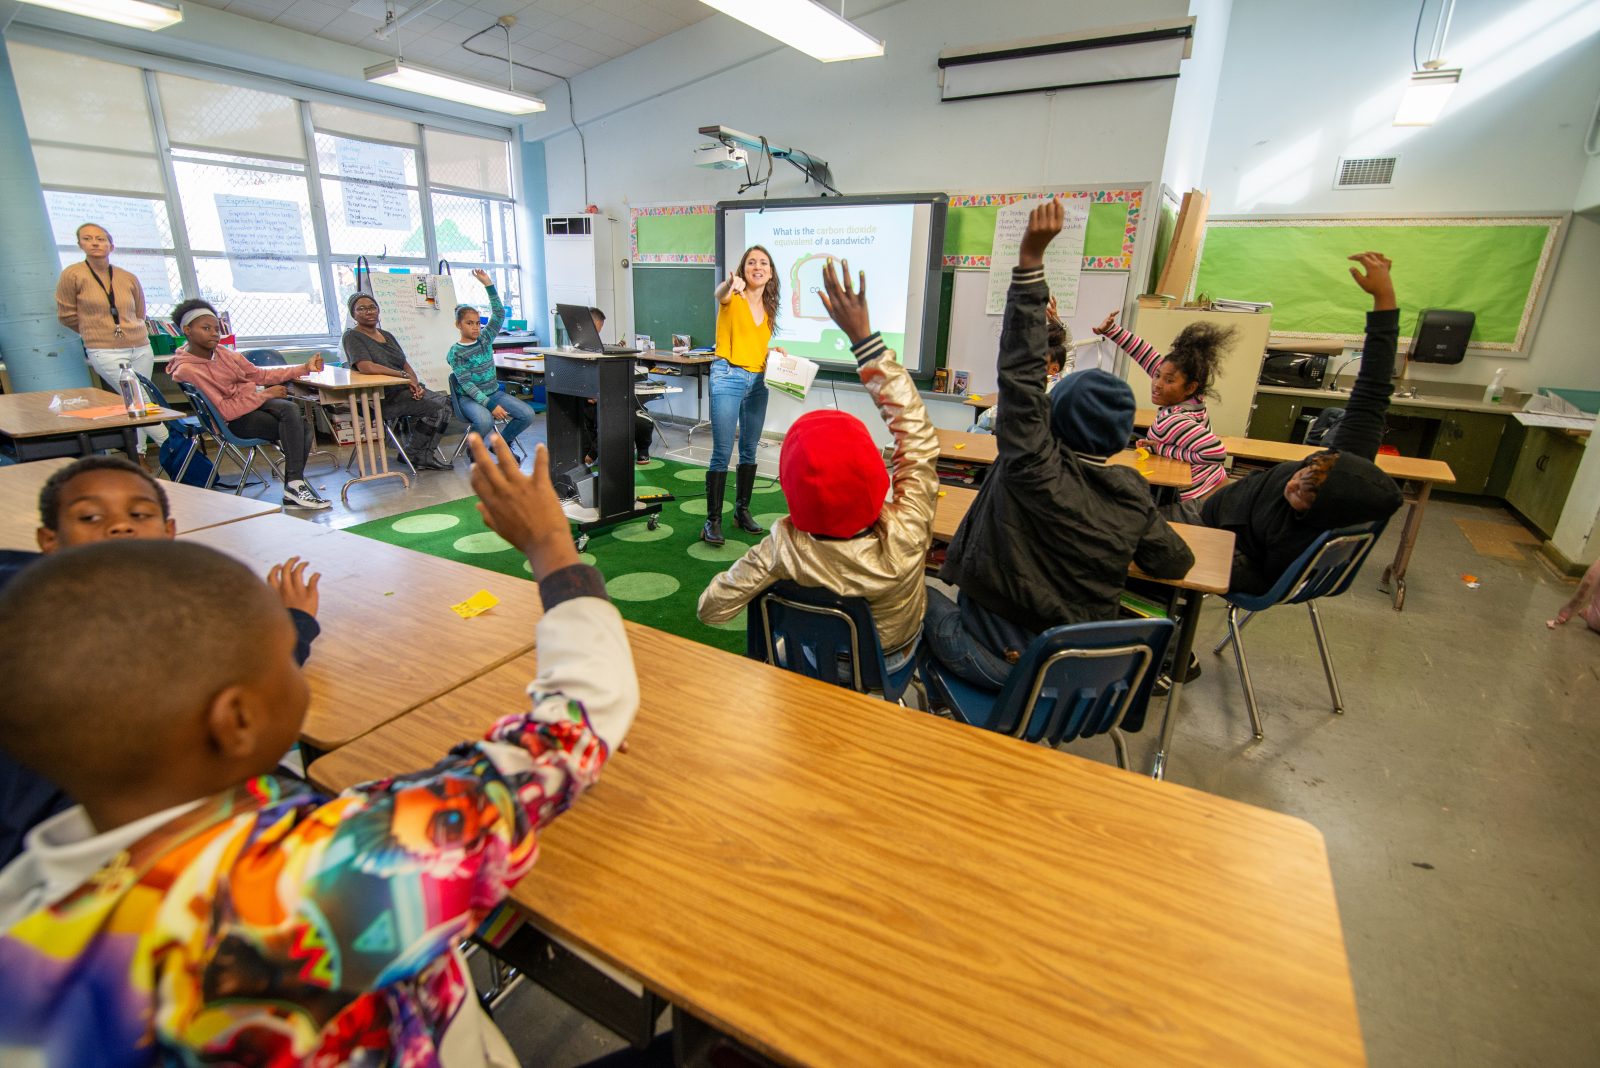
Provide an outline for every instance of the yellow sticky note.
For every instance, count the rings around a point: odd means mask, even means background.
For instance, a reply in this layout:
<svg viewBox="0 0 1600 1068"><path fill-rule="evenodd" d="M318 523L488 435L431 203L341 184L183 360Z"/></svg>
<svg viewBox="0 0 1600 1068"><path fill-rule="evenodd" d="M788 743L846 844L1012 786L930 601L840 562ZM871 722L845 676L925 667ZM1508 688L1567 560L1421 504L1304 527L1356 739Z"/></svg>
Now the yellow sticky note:
<svg viewBox="0 0 1600 1068"><path fill-rule="evenodd" d="M472 618L489 610L499 603L499 599L485 590L480 590L465 601L461 603L451 606L453 611L464 619Z"/></svg>
<svg viewBox="0 0 1600 1068"><path fill-rule="evenodd" d="M937 498L944 498L946 495L946 491L941 490L937 492Z"/></svg>
<svg viewBox="0 0 1600 1068"><path fill-rule="evenodd" d="M979 394L973 393L968 395L968 400L972 400L974 401L981 400L981 395Z"/></svg>
<svg viewBox="0 0 1600 1068"><path fill-rule="evenodd" d="M966 443L957 443L953 446L955 450L961 450L966 447Z"/></svg>

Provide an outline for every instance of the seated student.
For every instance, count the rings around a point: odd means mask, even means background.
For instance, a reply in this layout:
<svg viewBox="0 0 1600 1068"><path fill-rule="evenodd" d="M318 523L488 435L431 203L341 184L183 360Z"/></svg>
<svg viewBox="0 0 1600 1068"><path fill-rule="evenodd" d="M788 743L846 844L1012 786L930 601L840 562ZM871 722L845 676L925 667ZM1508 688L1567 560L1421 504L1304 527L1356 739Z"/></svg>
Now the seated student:
<svg viewBox="0 0 1600 1068"><path fill-rule="evenodd" d="M1135 404L1128 384L1099 369L1074 372L1045 393L1045 306L1048 295L1042 264L1045 248L1062 227L1063 206L1052 198L1031 213L1008 294L999 349L999 398L1005 413L996 423L998 457L952 542L939 578L960 588L956 602L930 588L924 637L939 662L971 684L997 691L1034 636L1056 625L1115 619L1130 560L1155 578L1177 578L1187 573L1195 559L1185 543L1156 512L1146 481L1132 469L1108 464L1106 458L1123 449L1132 431Z"/></svg>
<svg viewBox="0 0 1600 1068"><path fill-rule="evenodd" d="M1388 258L1377 252L1365 252L1352 257L1367 273L1351 268L1351 276L1373 299L1373 310L1368 313L1361 366L1342 420L1329 436L1328 448L1299 461L1289 461L1229 484L1206 499L1200 512L1203 525L1233 531L1236 539L1230 587L1234 592L1265 593L1317 537L1327 530L1385 519L1401 506L1402 496L1394 481L1373 463L1383 439L1399 331L1399 316Z"/></svg>
<svg viewBox="0 0 1600 1068"><path fill-rule="evenodd" d="M283 506L317 510L331 507L304 478L304 468L314 434L299 404L288 398L285 383L323 369L323 359L319 353L304 364L279 367L257 367L233 350L221 346L222 327L215 308L205 300L190 299L174 307L171 319L187 339L168 362L167 371L175 381L198 386L233 433L246 438L259 438L279 443L285 462Z"/></svg>
<svg viewBox="0 0 1600 1068"><path fill-rule="evenodd" d="M451 346L447 358L455 376L461 408L476 433L485 438L497 434L494 421L510 419L502 434L506 440L515 442L532 423L535 413L531 407L505 390L498 380L494 363L492 342L504 325L505 312L490 275L484 270L473 270L473 276L486 287L491 307L491 318L485 326L476 308L461 304L455 310L455 321L460 334L460 340Z"/></svg>
<svg viewBox="0 0 1600 1068"><path fill-rule="evenodd" d="M172 539L176 532L164 490L145 470L120 456L89 456L56 471L43 485L39 500L40 525L36 537L41 554L7 553L9 567L0 568L0 590L43 553L113 539ZM10 862L21 851L24 834L47 817L71 806L71 798L51 781L19 765L5 752L0 750L0 866ZM320 629L316 619L320 574L305 578L307 563L293 557L271 569L266 582L278 593L296 630L296 660L303 664ZM151 640L165 640L159 633Z"/></svg>
<svg viewBox="0 0 1600 1068"><path fill-rule="evenodd" d="M1064 323L1057 319L1051 319L1047 326L1047 343L1045 358L1047 374L1045 388L1048 392L1069 371L1073 361L1071 335ZM993 427L999 407L997 403L981 414L971 429L973 432L994 433Z"/></svg>
<svg viewBox="0 0 1600 1068"><path fill-rule="evenodd" d="M655 425L641 401L635 395L633 399L634 415L634 447L637 464L646 464L650 462L650 447ZM593 462L598 455L598 428L595 402L591 399L586 401L582 411L582 451L586 462ZM590 306L589 311L593 320L597 334L603 336L606 317L601 309Z"/></svg>
<svg viewBox="0 0 1600 1068"><path fill-rule="evenodd" d="M858 291L853 288L846 260L842 286L830 261L824 266L822 302L832 318L851 341L861 379L895 438L893 498L884 503L891 483L879 449L859 418L837 411L810 411L795 421L784 438L780 456L780 480L792 511L727 571L717 576L699 598L698 616L705 623L727 622L767 586L785 579L869 600L889 671L897 671L914 652L924 610L925 586L922 578L938 487L936 468L938 441L920 396L907 371L870 328L864 273Z"/></svg>
<svg viewBox="0 0 1600 1068"><path fill-rule="evenodd" d="M1137 444L1157 454L1191 464L1191 484L1180 492L1177 507L1162 510L1169 520L1198 523L1200 501L1227 481L1223 463L1227 454L1223 443L1211 430L1205 399L1214 395L1212 388L1223 351L1238 331L1203 322L1190 324L1174 339L1171 352L1164 357L1147 341L1116 325L1117 312L1113 310L1093 332L1109 338L1137 361L1152 379L1151 398L1158 411L1146 437Z"/></svg>
<svg viewBox="0 0 1600 1068"><path fill-rule="evenodd" d="M496 462L475 438L473 483L490 526L526 554L544 604L529 709L501 717L479 741L460 745L427 770L358 785L332 798L266 774L300 730L310 695L292 654L294 635L275 598L242 564L202 545L180 541L106 543L60 552L25 571L0 598L3 615L37 622L0 646L0 675L11 689L0 711L0 745L68 788L82 803L32 830L25 853L0 872L0 1045L18 1063L515 1064L510 1049L480 1008L458 946L534 864L539 830L579 798L626 735L639 702L626 632L597 571L580 563L540 452L532 477L522 476L504 442L496 442ZM175 631L159 644L142 640L152 603L164 605ZM95 649L98 671L82 671L73 649Z"/></svg>
<svg viewBox="0 0 1600 1068"><path fill-rule="evenodd" d="M446 394L426 388L419 380L396 336L378 329L380 308L372 294L358 292L349 297L348 308L356 326L344 332L341 340L342 348L353 369L370 374L402 374L409 380L406 384L389 387L382 393L384 419L410 417L413 422L407 452L416 469L447 470L453 468L436 454L436 449L449 424L452 403Z"/></svg>

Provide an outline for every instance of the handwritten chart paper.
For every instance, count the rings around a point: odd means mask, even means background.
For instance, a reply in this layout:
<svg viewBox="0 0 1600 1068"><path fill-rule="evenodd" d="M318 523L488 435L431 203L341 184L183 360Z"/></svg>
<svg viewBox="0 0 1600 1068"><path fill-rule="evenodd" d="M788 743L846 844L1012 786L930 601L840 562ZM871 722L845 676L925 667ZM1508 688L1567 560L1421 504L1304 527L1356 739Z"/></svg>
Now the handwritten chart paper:
<svg viewBox="0 0 1600 1068"><path fill-rule="evenodd" d="M1048 246L1044 259L1045 277L1051 293L1057 299L1059 312L1064 319L1075 314L1089 208L1087 201L1079 198L1061 200L1065 215L1062 231ZM1036 199L1016 202L1002 207L997 211L985 312L989 315L1000 315L1004 310L1006 294L1030 213L1041 201Z"/></svg>
<svg viewBox="0 0 1600 1068"><path fill-rule="evenodd" d="M307 254L300 207L295 201L218 193L215 198L235 289L245 292L272 293L306 293L312 288L309 264L300 258Z"/></svg>
<svg viewBox="0 0 1600 1068"><path fill-rule="evenodd" d="M405 150L392 146L340 139L336 143L337 166L343 181L341 190L346 224L354 228L398 230L411 230L412 223L405 183Z"/></svg>

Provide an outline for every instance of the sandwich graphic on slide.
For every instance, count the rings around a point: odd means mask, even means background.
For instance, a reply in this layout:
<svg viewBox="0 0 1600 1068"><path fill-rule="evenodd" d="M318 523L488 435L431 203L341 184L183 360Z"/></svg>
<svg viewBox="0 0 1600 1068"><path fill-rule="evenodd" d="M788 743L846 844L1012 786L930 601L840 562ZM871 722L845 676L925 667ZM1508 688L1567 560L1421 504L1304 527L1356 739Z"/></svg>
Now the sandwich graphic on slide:
<svg viewBox="0 0 1600 1068"><path fill-rule="evenodd" d="M818 252L806 253L794 262L789 273L792 313L797 318L828 322L829 317L819 295L823 289L822 274L827 263L836 259L832 255Z"/></svg>

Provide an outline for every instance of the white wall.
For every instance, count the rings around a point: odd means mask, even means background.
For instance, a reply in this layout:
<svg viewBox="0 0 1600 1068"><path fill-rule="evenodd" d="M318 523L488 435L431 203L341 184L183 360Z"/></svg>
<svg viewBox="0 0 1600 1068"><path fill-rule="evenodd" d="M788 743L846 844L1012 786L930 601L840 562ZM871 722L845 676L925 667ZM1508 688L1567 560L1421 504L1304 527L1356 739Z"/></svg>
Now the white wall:
<svg viewBox="0 0 1600 1068"><path fill-rule="evenodd" d="M1233 0L1192 0L1188 13L1196 19L1190 59L1183 64L1177 87L1165 152L1162 181L1180 196L1202 182L1207 155L1217 93L1226 57Z"/></svg>
<svg viewBox="0 0 1600 1068"><path fill-rule="evenodd" d="M1461 83L1438 123L1431 127L1397 128L1391 122L1411 67L1411 43L1419 7L1382 0L1362 0L1336 5L1317 0L1235 0L1205 169L1214 215L1292 213L1360 214L1570 212L1586 162L1582 141L1600 89L1600 4L1592 0L1458 0L1443 58L1465 68ZM1508 367L1507 386L1527 390L1542 385L1600 387L1600 224L1578 217L1571 229L1529 358L1470 357L1458 367L1429 367L1423 373L1431 380L1486 382L1497 365ZM1335 191L1331 185L1340 156L1399 154L1393 188ZM1438 4L1430 2L1422 33L1422 59ZM1402 301L1404 264L1396 267Z"/></svg>

